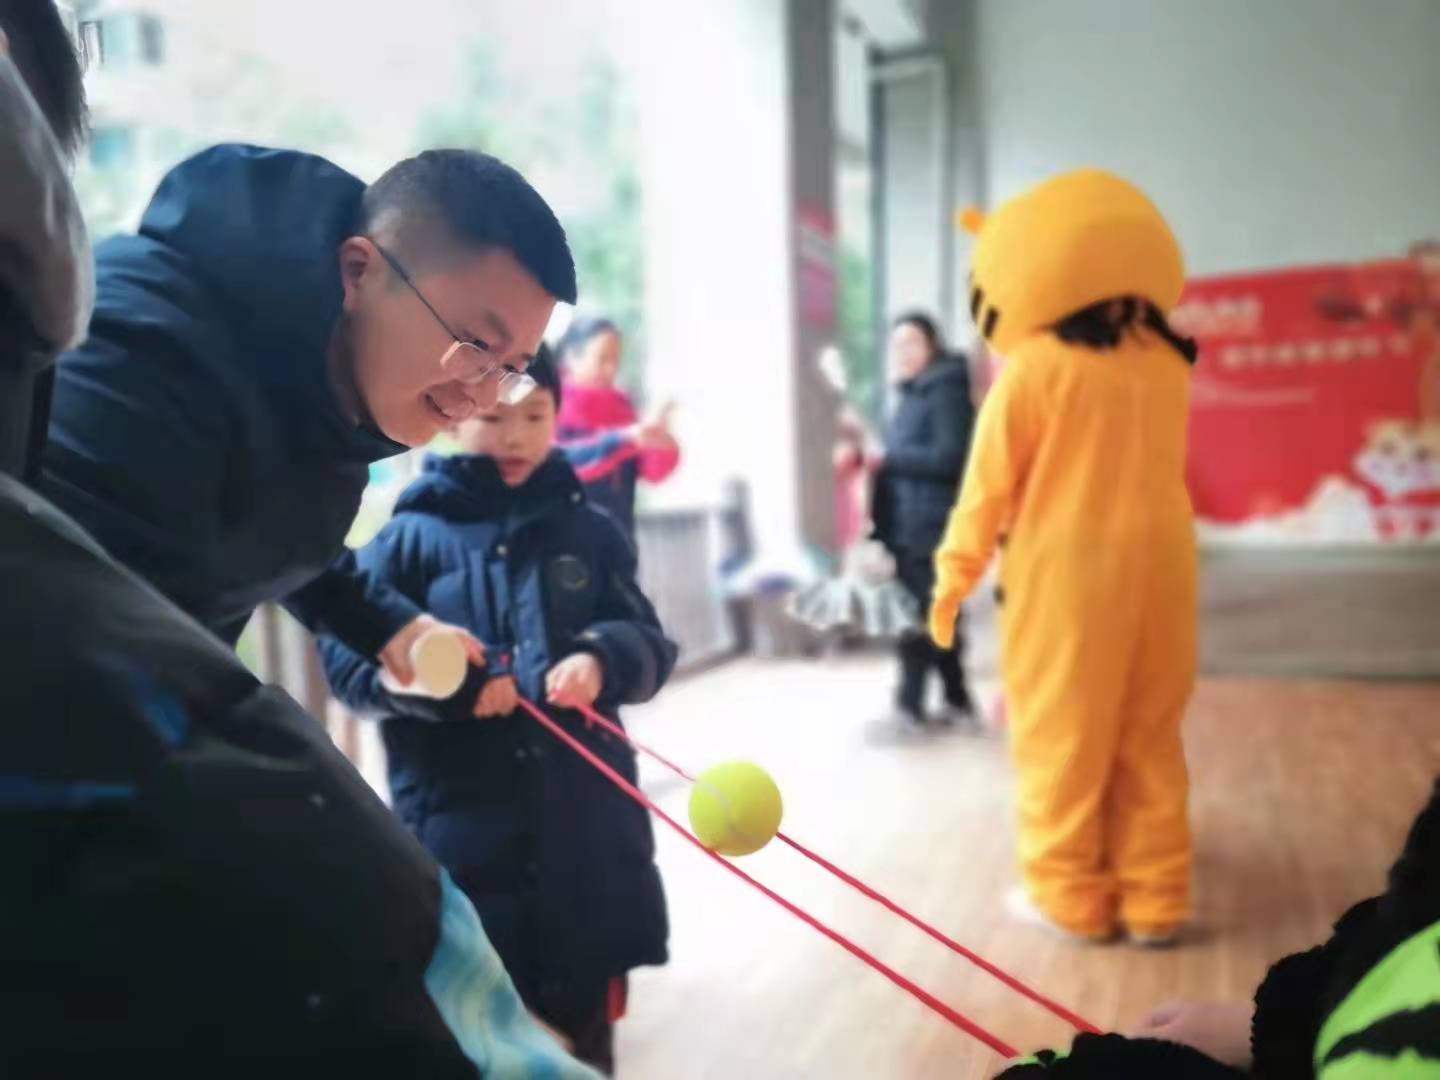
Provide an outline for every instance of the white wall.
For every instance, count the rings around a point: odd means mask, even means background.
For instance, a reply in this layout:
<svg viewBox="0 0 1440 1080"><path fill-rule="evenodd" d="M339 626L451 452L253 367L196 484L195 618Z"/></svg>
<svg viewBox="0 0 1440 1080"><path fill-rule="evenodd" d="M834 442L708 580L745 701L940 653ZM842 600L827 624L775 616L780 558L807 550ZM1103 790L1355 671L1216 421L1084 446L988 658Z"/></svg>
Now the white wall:
<svg viewBox="0 0 1440 1080"><path fill-rule="evenodd" d="M626 21L626 60L635 76L641 131L644 198L649 397L656 401L672 396L678 403L677 432L685 450L680 473L655 491L656 501L714 502L730 478L743 477L751 487L752 507L763 541L779 545L799 533L800 481L794 444L794 344L789 175L785 5L768 0L649 0L614 6Z"/></svg>
<svg viewBox="0 0 1440 1080"><path fill-rule="evenodd" d="M983 132L985 193L993 203L1057 171L1088 164L1114 169L1145 187L1173 220L1195 274L1324 261L1394 256L1422 237L1440 235L1440 3L1435 0L1124 0L977 0L970 41L953 43L975 64Z"/></svg>
<svg viewBox="0 0 1440 1080"><path fill-rule="evenodd" d="M919 308L943 318L945 305L943 245L936 242L948 228L946 178L942 167L944 140L937 138L936 124L944 124L947 111L937 99L937 78L944 80L934 69L901 59L892 70L900 73L878 82L881 161L880 212L884 230L882 281L886 324L902 311Z"/></svg>

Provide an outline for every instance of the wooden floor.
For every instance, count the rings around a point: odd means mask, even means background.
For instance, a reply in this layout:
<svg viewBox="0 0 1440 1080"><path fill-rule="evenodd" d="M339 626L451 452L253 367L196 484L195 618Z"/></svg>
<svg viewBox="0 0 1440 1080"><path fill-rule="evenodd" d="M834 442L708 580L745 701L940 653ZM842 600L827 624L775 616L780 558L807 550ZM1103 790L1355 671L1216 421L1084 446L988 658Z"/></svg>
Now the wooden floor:
<svg viewBox="0 0 1440 1080"><path fill-rule="evenodd" d="M880 743L866 725L883 703L890 676L887 662L869 658L790 664L741 663L675 686L656 705L630 714L635 733L686 765L698 767L735 757L753 758L773 771L786 798L786 830L1009 970L1107 1028L1132 1023L1147 1007L1173 997L1247 997L1273 958L1318 941L1345 905L1379 889L1387 865L1440 766L1440 685L1210 681L1199 687L1189 721L1197 841L1198 941L1172 952L1147 954L1124 947L1076 947L1006 921L999 902L1013 879L1009 772L1002 739L952 736L911 746ZM672 920L672 963L634 976L630 1017L620 1026L620 1069L627 1078L978 1078L993 1075L1000 1059L657 825ZM742 865L963 1012L1024 1049L1069 1040L1064 1025L788 851L774 844ZM657 769L644 768L645 787L673 812L683 813L687 791Z"/></svg>

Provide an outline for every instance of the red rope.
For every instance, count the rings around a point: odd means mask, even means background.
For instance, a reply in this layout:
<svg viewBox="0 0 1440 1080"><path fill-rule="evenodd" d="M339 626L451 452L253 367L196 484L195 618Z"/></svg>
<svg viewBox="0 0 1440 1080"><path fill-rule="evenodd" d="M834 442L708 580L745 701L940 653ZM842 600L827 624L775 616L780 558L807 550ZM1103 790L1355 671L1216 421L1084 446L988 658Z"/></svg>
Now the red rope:
<svg viewBox="0 0 1440 1080"><path fill-rule="evenodd" d="M1017 1056L1015 1049L901 974L864 949L767 886L709 848L593 752L530 701L520 697L519 706L569 746L634 800L645 806L661 820L719 864L868 965L959 1028L1008 1059Z"/></svg>
<svg viewBox="0 0 1440 1080"><path fill-rule="evenodd" d="M1005 985L1069 1023L1081 1032L1097 1033L1099 1029L1069 1009L1042 994L920 918L867 884L781 831L777 833L777 838L842 881L994 977ZM693 782L694 778L683 769L633 737L619 725L592 709L582 707L581 712L590 723L598 724L684 778Z"/></svg>

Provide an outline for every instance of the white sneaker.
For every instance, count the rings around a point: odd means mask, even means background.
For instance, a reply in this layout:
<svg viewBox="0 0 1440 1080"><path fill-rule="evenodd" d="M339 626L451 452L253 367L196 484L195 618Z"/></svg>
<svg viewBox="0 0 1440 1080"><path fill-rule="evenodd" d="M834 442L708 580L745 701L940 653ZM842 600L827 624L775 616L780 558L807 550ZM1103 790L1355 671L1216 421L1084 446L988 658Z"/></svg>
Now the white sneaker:
<svg viewBox="0 0 1440 1080"><path fill-rule="evenodd" d="M1053 935L1072 942L1087 944L1103 944L1114 940L1117 934L1114 930L1092 934L1082 934L1067 929L1055 923L1036 906L1022 886L1016 886L1006 893L1004 904L1007 912L1017 923L1044 930Z"/></svg>
<svg viewBox="0 0 1440 1080"><path fill-rule="evenodd" d="M1180 943L1184 930L1183 924L1167 928L1140 930L1128 928L1126 933L1130 943L1140 948L1153 949L1169 949Z"/></svg>
<svg viewBox="0 0 1440 1080"><path fill-rule="evenodd" d="M982 726L975 716L973 711L947 704L936 714L935 721L938 726L944 729L967 735L978 735L983 733Z"/></svg>
<svg viewBox="0 0 1440 1080"><path fill-rule="evenodd" d="M899 707L868 725L867 741L876 745L901 745L912 744L926 739L929 734L924 718Z"/></svg>

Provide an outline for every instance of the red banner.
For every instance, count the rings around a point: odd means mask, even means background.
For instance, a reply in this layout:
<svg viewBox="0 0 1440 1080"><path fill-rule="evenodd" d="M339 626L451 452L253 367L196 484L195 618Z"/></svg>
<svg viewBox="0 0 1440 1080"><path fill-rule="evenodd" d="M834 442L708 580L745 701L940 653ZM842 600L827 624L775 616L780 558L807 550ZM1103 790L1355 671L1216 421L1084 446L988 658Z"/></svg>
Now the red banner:
<svg viewBox="0 0 1440 1080"><path fill-rule="evenodd" d="M833 217L828 211L811 206L801 206L797 212L797 250L799 307L800 319L803 324L834 334L836 302L835 233Z"/></svg>
<svg viewBox="0 0 1440 1080"><path fill-rule="evenodd" d="M1177 327L1199 339L1201 352L1194 378L1188 480L1202 529L1212 539L1342 542L1440 542L1440 244L1418 246L1408 258L1363 264L1327 266L1192 280L1174 317Z"/></svg>

